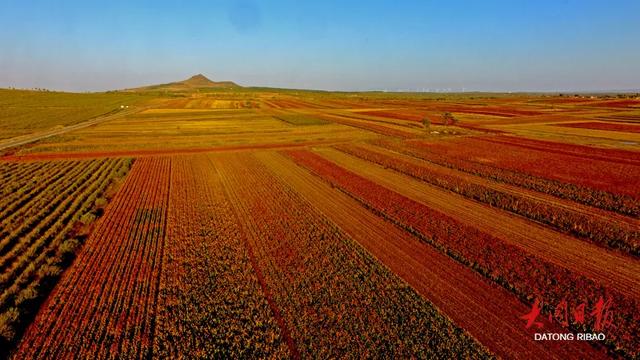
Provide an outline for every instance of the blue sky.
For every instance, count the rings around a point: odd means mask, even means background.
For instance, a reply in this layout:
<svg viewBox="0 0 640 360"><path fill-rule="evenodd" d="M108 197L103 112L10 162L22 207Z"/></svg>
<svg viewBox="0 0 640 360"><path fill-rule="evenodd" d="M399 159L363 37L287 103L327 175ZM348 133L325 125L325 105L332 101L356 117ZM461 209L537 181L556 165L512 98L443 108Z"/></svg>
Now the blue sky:
<svg viewBox="0 0 640 360"><path fill-rule="evenodd" d="M344 0L304 1L216 0L204 1L58 1L0 0L0 87L41 87L74 91L114 89L179 80L200 72L215 80L232 80L244 85L345 90L479 90L502 91L535 90L587 90L640 88L640 1L505 0L465 1L352 1Z"/></svg>

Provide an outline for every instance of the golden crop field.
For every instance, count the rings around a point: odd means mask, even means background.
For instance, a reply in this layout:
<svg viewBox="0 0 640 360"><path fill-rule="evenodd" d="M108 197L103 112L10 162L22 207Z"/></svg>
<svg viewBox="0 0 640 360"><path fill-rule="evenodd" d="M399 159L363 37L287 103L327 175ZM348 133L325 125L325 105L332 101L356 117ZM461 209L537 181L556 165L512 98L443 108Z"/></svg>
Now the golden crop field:
<svg viewBox="0 0 640 360"><path fill-rule="evenodd" d="M640 101L632 96L465 93L460 94L309 91L235 87L208 87L201 77L196 80L108 93L78 94L0 90L0 139L26 138L29 143L0 149L0 350L6 358L503 358L586 359L640 356ZM541 342L532 335L540 331L564 334L605 334L602 341ZM110 116L78 128L69 127L105 114Z"/></svg>

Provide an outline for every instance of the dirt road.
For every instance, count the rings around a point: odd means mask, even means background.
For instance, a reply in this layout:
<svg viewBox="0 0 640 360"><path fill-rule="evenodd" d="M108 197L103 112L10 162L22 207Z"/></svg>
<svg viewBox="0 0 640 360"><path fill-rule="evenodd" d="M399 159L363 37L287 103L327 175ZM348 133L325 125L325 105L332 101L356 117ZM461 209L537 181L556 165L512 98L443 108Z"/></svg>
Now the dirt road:
<svg viewBox="0 0 640 360"><path fill-rule="evenodd" d="M146 107L131 107L133 108L117 109L108 113L90 119L79 123L63 127L56 127L43 131L7 139L0 141L0 151L10 148L20 146L50 137L63 134L72 131L84 128L128 115L133 114L146 109Z"/></svg>

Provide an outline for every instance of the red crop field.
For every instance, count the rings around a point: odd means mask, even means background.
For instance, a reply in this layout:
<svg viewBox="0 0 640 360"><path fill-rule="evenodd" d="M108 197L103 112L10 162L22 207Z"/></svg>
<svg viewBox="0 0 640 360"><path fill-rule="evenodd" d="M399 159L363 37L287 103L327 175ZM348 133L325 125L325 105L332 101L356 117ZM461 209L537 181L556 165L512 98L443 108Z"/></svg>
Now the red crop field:
<svg viewBox="0 0 640 360"><path fill-rule="evenodd" d="M560 126L579 128L600 130L613 131L627 132L636 133L640 133L640 125L624 124L609 123L595 122L580 122L578 123L569 123L563 124Z"/></svg>
<svg viewBox="0 0 640 360"><path fill-rule="evenodd" d="M630 332L621 335L622 339L629 337L635 332L640 320L635 312L638 305L633 299L627 299L613 290L602 288L587 278L581 277L553 264L531 256L523 256L516 247L506 244L501 239L468 226L436 210L432 209L338 167L326 160L310 152L300 151L290 151L289 155L301 164L362 202L364 205L410 232L414 232L446 253L500 283L504 281L503 286L524 298L530 300L538 297L547 299L556 304L570 295L583 299L597 298L598 294L606 293L616 299L617 304L626 304L625 309L618 308L620 317L616 322L627 322L624 327ZM534 274L528 270L533 268L538 270ZM629 347L634 348L638 344L634 344Z"/></svg>
<svg viewBox="0 0 640 360"><path fill-rule="evenodd" d="M261 276L269 298L292 356L296 358L300 354L317 354L336 355L357 354L364 356L389 351L398 354L426 357L435 355L434 349L467 356L487 356L486 351L461 330L454 327L428 303L359 248L354 241L323 216L299 195L278 182L265 166L254 160L237 157L230 159L218 158L215 162L220 164L221 173L239 218L243 220L249 252L254 259L255 269ZM427 347L421 338L427 334L433 347ZM254 214L260 214L260 218L252 221Z"/></svg>
<svg viewBox="0 0 640 360"><path fill-rule="evenodd" d="M378 143L384 147L444 166L499 182L520 186L529 189L582 203L637 218L640 214L637 197L640 193L639 184L633 180L638 171L638 165L622 164L615 162L598 161L600 165L619 170L601 175L598 162L591 159L582 159L575 155L559 155L554 152L545 150L529 151L517 146L505 144L502 152L493 151L502 144L490 143L480 139L464 138L464 144L478 145L472 147L462 146L461 139L446 142L428 143L421 140L408 142L404 145L384 140ZM571 167L564 166L571 163Z"/></svg>
<svg viewBox="0 0 640 360"><path fill-rule="evenodd" d="M632 165L640 165L640 162L635 151L622 150L613 148L599 148L573 144L567 144L541 140L534 139L510 137L503 136L501 137L486 137L481 139L494 143L516 146L528 149L545 151L565 155L572 155L595 160L602 160L606 161Z"/></svg>
<svg viewBox="0 0 640 360"><path fill-rule="evenodd" d="M503 187L494 187L491 183L473 179L463 173L455 173L444 167L439 167L427 162L421 162L408 158L403 158L393 153L384 153L360 147L349 145L340 145L335 148L347 153L395 170L486 204L506 210L533 220L545 223L561 231L571 233L576 236L590 240L608 247L618 248L636 255L640 255L640 234L634 223L618 219L595 209L589 209L585 211L575 206L571 210L571 204L558 200L550 202L545 198L531 194L521 189L510 189Z"/></svg>
<svg viewBox="0 0 640 360"><path fill-rule="evenodd" d="M230 82L214 82L199 74L185 81L98 94L48 93L44 91L0 90L0 111L15 120L0 125L0 359L94 358L99 359L281 359L285 358L556 359L639 358L640 342L640 137L619 119L637 116L633 94L556 96L552 94L341 92L243 87ZM605 127L576 126L598 122Z"/></svg>
<svg viewBox="0 0 640 360"><path fill-rule="evenodd" d="M166 227L166 216L170 175L170 160L158 158L137 160L121 189L106 210L104 217L98 224L71 268L62 277L25 336L23 344L16 352L16 357L104 357L108 354L119 354L123 357L143 357L150 353L152 346L152 337L156 324L157 302Z"/></svg>
<svg viewBox="0 0 640 360"><path fill-rule="evenodd" d="M447 158L462 159L487 166L535 176L544 179L549 179L606 192L614 195L618 194L630 196L636 198L640 198L640 184L633 181L640 165L636 164L619 164L593 159L585 159L577 155L558 154L552 150L541 150L527 149L509 144L482 141L484 139L466 138L449 142L427 143L415 142L416 146L430 151ZM598 175L605 166L613 171L607 173L607 178ZM561 164L571 163L572 167L562 167Z"/></svg>
<svg viewBox="0 0 640 360"><path fill-rule="evenodd" d="M167 238L172 240L165 242L163 272L159 287L158 324L153 340L155 352L158 356L167 358L186 357L199 357L211 354L245 357L282 357L288 354L286 344L280 332L278 323L272 314L268 298L264 295L260 277L254 270L251 255L245 246L246 238L233 210L232 204L225 192L220 175L207 155L177 156L172 159L172 166L168 214ZM216 326L211 326L210 321L214 321ZM207 343L201 339L211 339Z"/></svg>
<svg viewBox="0 0 640 360"><path fill-rule="evenodd" d="M639 2L553 1L294 1L272 0L98 2L0 1L0 360L79 359L505 359L528 360L640 359L640 99Z"/></svg>
<svg viewBox="0 0 640 360"><path fill-rule="evenodd" d="M590 105L593 106L601 107L622 108L639 108L640 106L640 99L635 98L637 99L614 100L609 100L592 104Z"/></svg>

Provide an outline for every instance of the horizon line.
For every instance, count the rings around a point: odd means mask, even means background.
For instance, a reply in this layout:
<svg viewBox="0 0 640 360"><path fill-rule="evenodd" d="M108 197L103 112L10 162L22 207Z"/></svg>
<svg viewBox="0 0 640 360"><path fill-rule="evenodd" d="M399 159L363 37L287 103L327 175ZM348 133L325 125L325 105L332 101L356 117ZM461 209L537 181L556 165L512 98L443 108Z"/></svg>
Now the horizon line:
<svg viewBox="0 0 640 360"><path fill-rule="evenodd" d="M435 94L471 94L475 93L494 94L560 94L564 95L577 94L621 94L640 93L640 88L616 89L599 89L595 90L583 89L557 89L535 90L520 89L518 90L491 90L475 89L467 90L463 88L458 90L449 88L443 89L439 89L423 88L423 90L417 89L391 89L387 88L373 89L349 90L334 90L319 88L292 88L272 86L254 85L247 86L238 84L241 87L232 90L249 89L266 89L279 90L302 91L335 92L333 93L390 93ZM0 87L0 90L9 90L32 91L64 93L97 93L120 92L129 92L137 87L130 88L99 90L67 90L38 87L20 87L8 86L6 87ZM202 87L201 89L211 89L228 91L231 89L221 88L214 88ZM143 85L139 87L163 85L164 84L153 84L151 85ZM164 90L158 90L159 93Z"/></svg>

